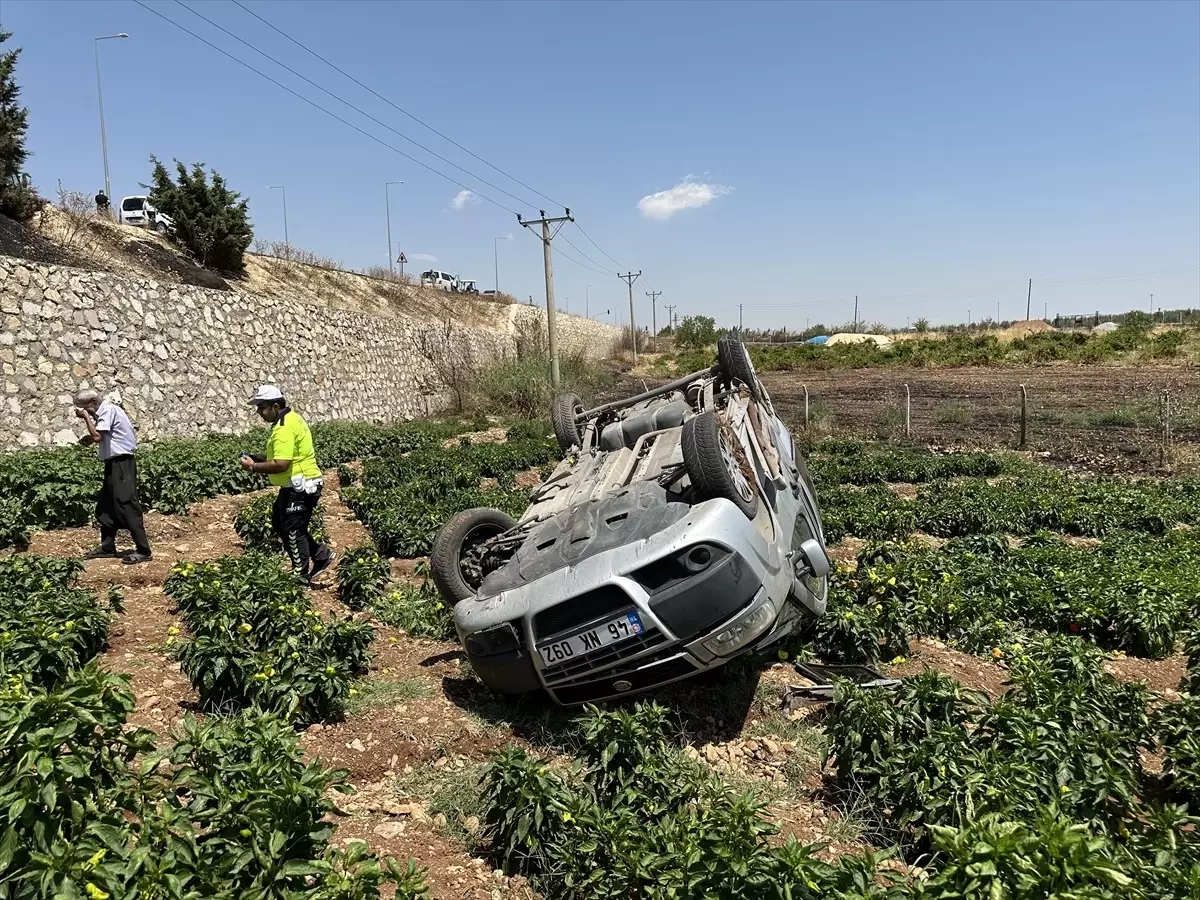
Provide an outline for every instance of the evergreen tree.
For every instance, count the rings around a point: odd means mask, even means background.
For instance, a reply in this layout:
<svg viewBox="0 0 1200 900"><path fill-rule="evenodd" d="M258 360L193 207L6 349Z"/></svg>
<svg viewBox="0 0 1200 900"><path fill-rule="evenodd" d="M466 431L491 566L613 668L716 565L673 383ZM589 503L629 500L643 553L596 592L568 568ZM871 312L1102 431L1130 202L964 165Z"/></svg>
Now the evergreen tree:
<svg viewBox="0 0 1200 900"><path fill-rule="evenodd" d="M149 197L155 208L173 219L175 239L192 253L201 265L225 271L241 271L243 267L243 254L254 239L247 215L247 203L237 192L231 191L218 173L211 170L211 183L206 174L203 163L194 163L190 169L182 162L175 160L177 181L173 181L165 166L152 154L153 171Z"/></svg>
<svg viewBox="0 0 1200 900"><path fill-rule="evenodd" d="M16 64L20 53L20 48L0 52L0 213L22 221L28 220L36 210L40 202L36 194L26 183L27 179L23 170L28 154L25 144L28 110L18 104L20 88L15 79ZM12 32L0 31L0 46L12 36Z"/></svg>

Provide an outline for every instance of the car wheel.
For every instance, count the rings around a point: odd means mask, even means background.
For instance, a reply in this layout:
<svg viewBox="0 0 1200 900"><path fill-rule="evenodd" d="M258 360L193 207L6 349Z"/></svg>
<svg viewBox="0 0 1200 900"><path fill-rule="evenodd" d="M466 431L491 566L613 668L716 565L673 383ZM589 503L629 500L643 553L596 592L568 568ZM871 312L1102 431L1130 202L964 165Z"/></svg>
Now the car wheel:
<svg viewBox="0 0 1200 900"><path fill-rule="evenodd" d="M475 508L458 513L445 524L435 540L430 557L430 572L435 585L448 605L452 606L475 595L481 585L484 573L467 559L469 553L487 540L509 530L516 525L516 520L500 510L488 508Z"/></svg>
<svg viewBox="0 0 1200 900"><path fill-rule="evenodd" d="M748 518L753 519L757 513L759 500L752 471L736 439L727 429L720 426L713 410L709 410L684 422L681 434L681 442L684 465L693 487L705 499L723 498L732 501Z"/></svg>
<svg viewBox="0 0 1200 900"><path fill-rule="evenodd" d="M726 380L731 383L736 380L745 384L754 399L761 402L765 399L763 390L745 345L739 340L731 336L722 336L718 342L718 364Z"/></svg>
<svg viewBox="0 0 1200 900"><path fill-rule="evenodd" d="M576 417L584 411L584 407L580 398L575 394L560 394L555 397L552 409L552 420L555 434L560 448L564 454L570 453L573 448L580 448L582 444L582 436L576 423Z"/></svg>
<svg viewBox="0 0 1200 900"><path fill-rule="evenodd" d="M165 236L168 231L167 225L160 221L155 224L155 231L159 234Z"/></svg>

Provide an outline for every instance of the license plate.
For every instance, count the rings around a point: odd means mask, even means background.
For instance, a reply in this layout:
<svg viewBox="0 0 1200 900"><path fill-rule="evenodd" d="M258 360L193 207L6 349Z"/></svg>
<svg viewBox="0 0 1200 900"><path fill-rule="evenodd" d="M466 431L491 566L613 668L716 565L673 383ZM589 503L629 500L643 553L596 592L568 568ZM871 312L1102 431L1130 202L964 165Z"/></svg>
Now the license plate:
<svg viewBox="0 0 1200 900"><path fill-rule="evenodd" d="M642 633L644 629L637 612L630 612L600 625L570 637L543 645L538 648L544 664L548 666L556 665Z"/></svg>

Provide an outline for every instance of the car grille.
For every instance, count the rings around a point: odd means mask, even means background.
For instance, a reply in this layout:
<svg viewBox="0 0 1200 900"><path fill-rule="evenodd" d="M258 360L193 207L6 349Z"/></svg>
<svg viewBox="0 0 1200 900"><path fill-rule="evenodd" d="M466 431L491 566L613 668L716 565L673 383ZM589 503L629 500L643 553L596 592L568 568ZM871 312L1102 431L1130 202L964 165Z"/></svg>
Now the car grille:
<svg viewBox="0 0 1200 900"><path fill-rule="evenodd" d="M548 684L571 680L630 658L661 645L667 641L666 635L656 629L651 628L636 636L602 648L598 651L579 657L573 658L563 663L543 669L543 677ZM646 664L644 660L637 660L638 665ZM607 671L603 674L607 677L612 673Z"/></svg>
<svg viewBox="0 0 1200 900"><path fill-rule="evenodd" d="M633 693L652 686L680 679L696 673L698 669L690 660L687 654L683 653L650 668L627 673L612 669L599 678L575 684L549 688L560 703L569 705L580 704L624 693ZM630 686L624 691L618 691L614 686L614 681L625 680ZM645 665L644 661L639 660L639 665Z"/></svg>
<svg viewBox="0 0 1200 900"><path fill-rule="evenodd" d="M597 589L567 600L536 614L533 625L536 639L545 638L632 606L631 598L616 585L605 585Z"/></svg>

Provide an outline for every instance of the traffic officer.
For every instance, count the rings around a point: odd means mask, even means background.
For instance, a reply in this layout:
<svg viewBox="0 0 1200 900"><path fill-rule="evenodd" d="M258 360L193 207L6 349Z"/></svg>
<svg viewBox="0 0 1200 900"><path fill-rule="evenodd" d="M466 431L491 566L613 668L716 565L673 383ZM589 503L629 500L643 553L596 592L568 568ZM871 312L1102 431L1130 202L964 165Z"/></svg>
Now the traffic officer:
<svg viewBox="0 0 1200 900"><path fill-rule="evenodd" d="M289 408L281 390L276 385L262 385L250 400L259 415L270 427L265 456L242 455L241 464L245 470L267 475L271 484L280 488L273 507L272 528L283 544L295 572L308 583L332 564L334 556L332 549L318 542L311 534L311 520L321 496L323 482L316 460L310 428L300 414Z"/></svg>

